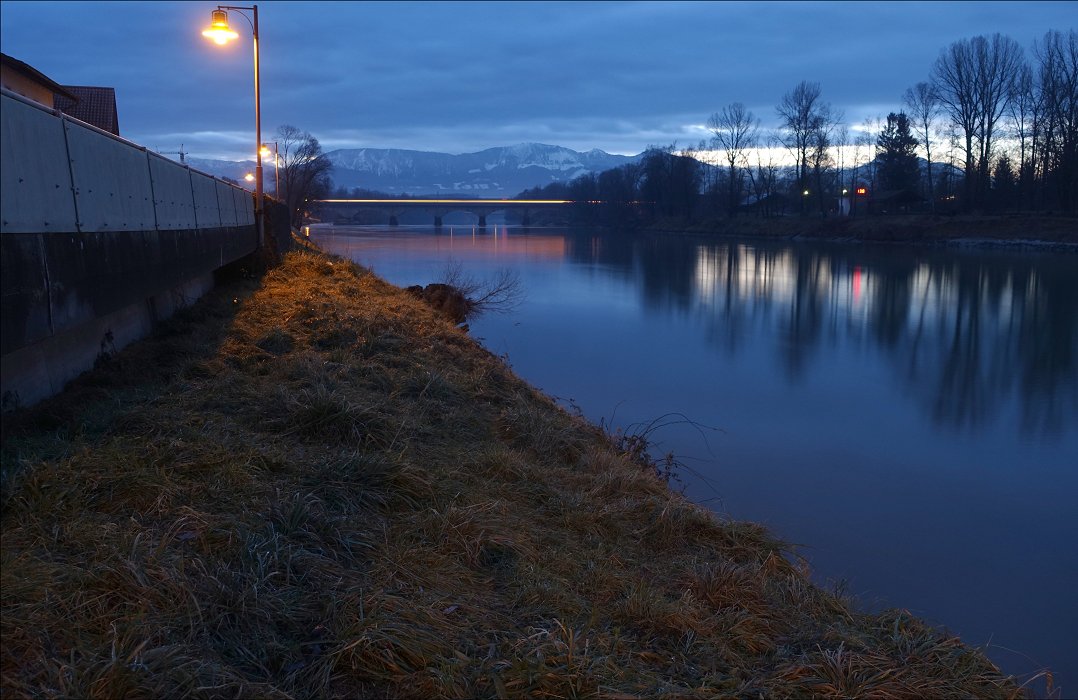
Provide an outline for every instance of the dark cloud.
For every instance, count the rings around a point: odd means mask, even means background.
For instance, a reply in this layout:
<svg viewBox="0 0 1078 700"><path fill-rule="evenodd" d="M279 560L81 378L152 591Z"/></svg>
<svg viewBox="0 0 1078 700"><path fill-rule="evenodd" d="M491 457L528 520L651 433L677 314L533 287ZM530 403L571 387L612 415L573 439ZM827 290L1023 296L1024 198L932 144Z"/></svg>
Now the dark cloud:
<svg viewBox="0 0 1078 700"><path fill-rule="evenodd" d="M461 152L528 140L631 154L651 144L692 143L701 135L692 128L728 102L743 101L768 123L782 94L802 79L820 81L825 95L853 123L897 106L903 89L925 77L940 50L958 38L999 31L1027 46L1048 29L1073 27L1074 4L1021 2L961 3L260 3L264 132L286 122L312 132L329 147L403 147ZM242 156L253 125L250 39L221 50L198 35L215 3L52 3L5 1L0 6L4 52L30 63L61 83L116 86L123 134L148 146L175 149L181 143L201 156ZM234 26L248 38L247 22L233 15Z"/></svg>

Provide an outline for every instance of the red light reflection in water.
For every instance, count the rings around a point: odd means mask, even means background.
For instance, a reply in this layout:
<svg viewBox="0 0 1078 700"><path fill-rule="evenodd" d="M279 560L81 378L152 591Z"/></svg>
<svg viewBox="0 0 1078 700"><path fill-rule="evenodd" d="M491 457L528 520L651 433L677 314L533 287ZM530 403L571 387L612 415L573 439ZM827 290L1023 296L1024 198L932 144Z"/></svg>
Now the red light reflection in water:
<svg viewBox="0 0 1078 700"><path fill-rule="evenodd" d="M861 292L861 270L859 266L854 268L853 273L853 299L855 303L858 303Z"/></svg>

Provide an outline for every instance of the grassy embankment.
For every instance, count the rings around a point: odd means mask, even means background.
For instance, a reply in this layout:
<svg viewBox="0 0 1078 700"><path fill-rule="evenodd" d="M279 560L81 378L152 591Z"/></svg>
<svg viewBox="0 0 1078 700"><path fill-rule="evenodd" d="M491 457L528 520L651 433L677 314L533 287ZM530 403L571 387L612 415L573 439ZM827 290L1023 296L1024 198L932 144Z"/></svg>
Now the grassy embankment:
<svg viewBox="0 0 1078 700"><path fill-rule="evenodd" d="M854 217L776 217L764 219L750 216L687 223L668 221L649 226L649 230L779 238L803 238L827 240L926 243L932 244L961 242L1030 243L1078 246L1078 219L1071 217L1026 216L918 215L879 215Z"/></svg>
<svg viewBox="0 0 1078 700"><path fill-rule="evenodd" d="M232 283L168 324L162 333L109 359L58 398L5 420L2 562L2 686L4 698L36 696L391 696L678 697L831 695L1013 697L1021 692L977 651L899 611L867 616L813 585L785 546L757 524L722 520L670 491L651 469L593 426L561 410L510 372L506 365L419 301L345 261L299 251L261 279Z"/></svg>

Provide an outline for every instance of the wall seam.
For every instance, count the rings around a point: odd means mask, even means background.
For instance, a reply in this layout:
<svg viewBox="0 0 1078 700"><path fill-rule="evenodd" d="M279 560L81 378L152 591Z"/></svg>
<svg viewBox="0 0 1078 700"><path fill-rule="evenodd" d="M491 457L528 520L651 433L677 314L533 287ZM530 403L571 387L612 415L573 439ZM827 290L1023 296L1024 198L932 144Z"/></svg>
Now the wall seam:
<svg viewBox="0 0 1078 700"><path fill-rule="evenodd" d="M61 124L64 137L64 145L68 168L70 188L72 194L75 217L76 232L82 233L82 223L75 183L68 133L68 121L62 113L60 113Z"/></svg>

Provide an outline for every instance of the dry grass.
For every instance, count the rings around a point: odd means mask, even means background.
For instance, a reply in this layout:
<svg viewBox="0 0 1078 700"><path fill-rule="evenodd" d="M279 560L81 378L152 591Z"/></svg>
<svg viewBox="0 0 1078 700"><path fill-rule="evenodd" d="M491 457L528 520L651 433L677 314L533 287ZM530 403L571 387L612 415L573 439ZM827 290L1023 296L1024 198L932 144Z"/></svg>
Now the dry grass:
<svg viewBox="0 0 1078 700"><path fill-rule="evenodd" d="M40 696L115 697L235 696L244 697L725 697L736 696L1015 697L1021 692L979 653L900 612L865 616L808 583L800 562L759 525L721 520L670 492L653 470L596 428L564 412L510 373L504 364L421 303L350 263L308 251L294 253L266 276L229 285L151 340L133 347L53 401L4 420L1 683L5 698Z"/></svg>

